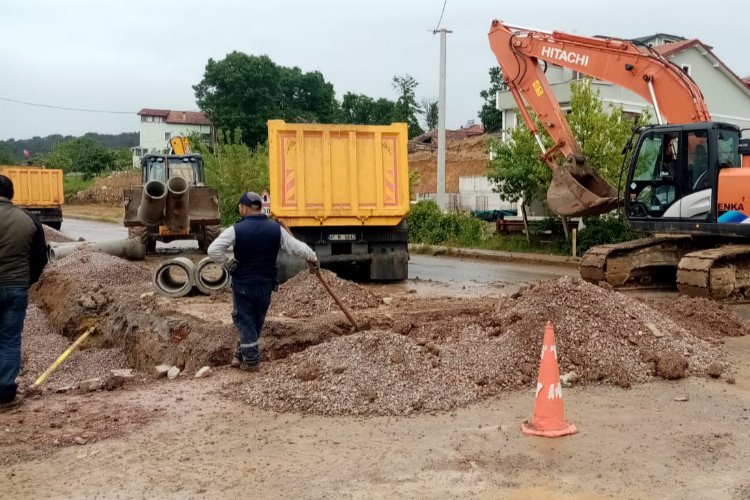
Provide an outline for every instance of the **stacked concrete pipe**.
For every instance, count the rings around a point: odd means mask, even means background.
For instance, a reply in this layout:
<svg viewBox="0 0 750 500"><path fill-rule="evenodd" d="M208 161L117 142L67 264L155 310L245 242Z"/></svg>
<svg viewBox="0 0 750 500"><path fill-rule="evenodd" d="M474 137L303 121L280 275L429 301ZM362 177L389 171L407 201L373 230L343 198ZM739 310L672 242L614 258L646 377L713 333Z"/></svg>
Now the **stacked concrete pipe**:
<svg viewBox="0 0 750 500"><path fill-rule="evenodd" d="M209 295L220 292L228 287L230 276L224 267L219 264L214 263L208 256L197 264L195 272L195 286L203 293ZM216 278L209 276L209 270L218 268L220 276Z"/></svg>
<svg viewBox="0 0 750 500"><path fill-rule="evenodd" d="M182 297L188 295L195 287L201 292L208 295L218 293L227 288L230 278L226 270L220 265L213 263L210 258L204 258L196 265L189 259L185 257L179 257L162 262L155 270L152 281L156 292L162 295L170 297ZM186 279L177 279L171 272L176 269L185 273ZM211 277L209 272L217 267L220 272L219 277Z"/></svg>
<svg viewBox="0 0 750 500"><path fill-rule="evenodd" d="M83 242L65 243L49 246L48 251L48 257L51 262L58 260L71 254L81 248L88 248L100 251L107 254L130 260L143 260L145 257L145 249L139 241L132 239L124 239L122 240L114 240L99 242Z"/></svg>
<svg viewBox="0 0 750 500"><path fill-rule="evenodd" d="M187 295L192 291L195 280L195 264L189 259L185 257L178 257L163 262L158 266L154 272L152 282L157 293L170 297L183 297ZM173 270L180 270L185 273L185 279L183 280L175 277L172 273Z"/></svg>

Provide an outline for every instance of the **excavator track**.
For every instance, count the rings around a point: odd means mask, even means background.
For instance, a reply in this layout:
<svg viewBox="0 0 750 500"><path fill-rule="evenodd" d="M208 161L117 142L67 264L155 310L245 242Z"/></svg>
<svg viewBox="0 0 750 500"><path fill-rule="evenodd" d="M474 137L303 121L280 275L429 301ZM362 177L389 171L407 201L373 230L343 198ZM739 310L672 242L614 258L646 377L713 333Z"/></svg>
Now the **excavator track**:
<svg viewBox="0 0 750 500"><path fill-rule="evenodd" d="M612 286L636 285L641 286L654 286L664 279L665 269L667 275L671 275L672 280L681 258L695 248L691 247L691 237L686 235L669 235L635 240L621 243L596 246L587 251L582 258L580 269L581 278L587 281L595 283L605 281Z"/></svg>
<svg viewBox="0 0 750 500"><path fill-rule="evenodd" d="M746 301L750 296L750 245L727 245L719 247L687 253L679 264L677 275L677 286L680 294L692 296L708 297L717 300L733 299Z"/></svg>

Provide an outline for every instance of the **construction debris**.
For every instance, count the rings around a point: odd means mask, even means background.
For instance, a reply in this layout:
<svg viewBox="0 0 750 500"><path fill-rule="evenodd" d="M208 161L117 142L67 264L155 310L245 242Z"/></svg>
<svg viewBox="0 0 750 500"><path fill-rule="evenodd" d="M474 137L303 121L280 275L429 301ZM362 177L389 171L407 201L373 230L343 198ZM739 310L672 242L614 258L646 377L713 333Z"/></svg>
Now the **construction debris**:
<svg viewBox="0 0 750 500"><path fill-rule="evenodd" d="M211 376L213 373L210 366L205 366L198 370L194 376L194 378L203 378Z"/></svg>
<svg viewBox="0 0 750 500"><path fill-rule="evenodd" d="M172 366L167 372L167 377L169 380L173 380L177 378L180 374L181 372L180 368L176 366Z"/></svg>

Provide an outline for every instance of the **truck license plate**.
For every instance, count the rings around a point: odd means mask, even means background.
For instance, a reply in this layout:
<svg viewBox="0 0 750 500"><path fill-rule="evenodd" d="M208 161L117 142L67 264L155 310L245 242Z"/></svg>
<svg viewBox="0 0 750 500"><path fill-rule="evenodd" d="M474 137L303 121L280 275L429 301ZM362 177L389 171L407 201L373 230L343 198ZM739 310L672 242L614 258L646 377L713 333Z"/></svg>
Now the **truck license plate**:
<svg viewBox="0 0 750 500"><path fill-rule="evenodd" d="M332 234L328 236L329 241L352 241L356 240L356 235L354 234Z"/></svg>

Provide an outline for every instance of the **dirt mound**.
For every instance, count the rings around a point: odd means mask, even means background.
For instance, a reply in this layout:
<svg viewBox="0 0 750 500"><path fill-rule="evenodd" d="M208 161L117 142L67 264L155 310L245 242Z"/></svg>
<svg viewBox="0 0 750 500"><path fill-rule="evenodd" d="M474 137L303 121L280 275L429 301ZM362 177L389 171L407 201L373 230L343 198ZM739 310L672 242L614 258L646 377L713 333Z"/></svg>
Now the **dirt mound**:
<svg viewBox="0 0 750 500"><path fill-rule="evenodd" d="M77 286L84 291L94 291L94 288L105 286L114 287L146 282L151 280L151 272L141 265L88 248L82 248L69 255L49 265L44 272L43 279L59 276L75 278Z"/></svg>
<svg viewBox="0 0 750 500"><path fill-rule="evenodd" d="M750 331L750 324L735 314L730 307L724 305L708 299L681 296L676 298L660 299L647 299L643 301L696 336L707 340L748 335Z"/></svg>
<svg viewBox="0 0 750 500"><path fill-rule="evenodd" d="M339 311L338 307L315 275L303 271L280 286L278 291L272 295L272 303L269 309L269 315L284 316L299 318L315 316ZM381 299L356 283L338 278L335 273L325 270L321 270L321 275L341 301L350 309L365 309L377 307L382 303Z"/></svg>
<svg viewBox="0 0 750 500"><path fill-rule="evenodd" d="M22 368L20 376L23 385L30 385L40 375L73 343L68 339L54 332L50 326L43 312L36 305L31 304L28 309L22 339ZM56 388L73 385L84 380L108 375L111 369L125 368L127 363L124 353L119 349L87 349L85 345L75 351L47 380L44 387Z"/></svg>
<svg viewBox="0 0 750 500"><path fill-rule="evenodd" d="M536 379L544 326L549 319L554 322L561 372L579 383L608 383L625 387L661 376L671 378L689 375L706 376L717 363L723 364L723 353L712 343L699 338L643 303L617 292L605 290L577 279L566 277L525 288L515 297L503 297L493 309L485 304L484 310L472 309L471 302L455 301L452 307L442 298L436 309L410 310L405 306L379 325L384 331L364 332L337 338L268 365L235 396L251 403L281 411L297 411L328 414L391 415L422 411L447 410L492 396L504 390L531 387Z"/></svg>
<svg viewBox="0 0 750 500"><path fill-rule="evenodd" d="M77 241L72 238L59 231L52 228L46 225L42 225L44 231L45 239L47 243L53 242L56 243L61 243Z"/></svg>
<svg viewBox="0 0 750 500"><path fill-rule="evenodd" d="M459 176L480 176L486 174L489 162L489 155L487 151L487 135L482 135L463 140L448 141L446 151L446 191L458 193L459 189ZM437 184L437 150L422 150L409 154L409 170L420 172L420 180L414 188L414 192L419 192L435 193Z"/></svg>
<svg viewBox="0 0 750 500"><path fill-rule="evenodd" d="M98 177L92 186L76 194L71 201L74 203L90 203L114 206L121 206L123 198L123 188L141 185L141 174L139 170L133 170L113 173L105 177Z"/></svg>

